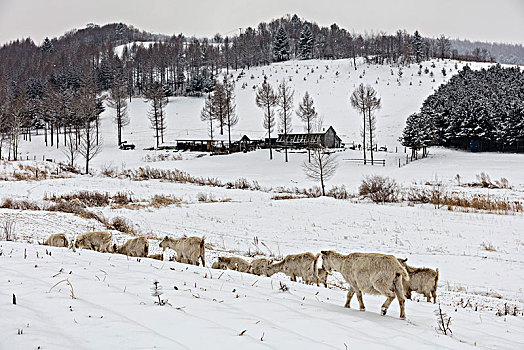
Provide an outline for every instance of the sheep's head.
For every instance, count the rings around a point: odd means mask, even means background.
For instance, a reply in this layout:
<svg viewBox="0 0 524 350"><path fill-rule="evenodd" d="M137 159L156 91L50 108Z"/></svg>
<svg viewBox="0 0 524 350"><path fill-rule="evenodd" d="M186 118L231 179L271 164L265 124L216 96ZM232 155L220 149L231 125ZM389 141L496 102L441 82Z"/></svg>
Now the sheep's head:
<svg viewBox="0 0 524 350"><path fill-rule="evenodd" d="M401 258L397 258L398 262L404 267L408 266L407 265L407 262L408 258L403 259Z"/></svg>
<svg viewBox="0 0 524 350"><path fill-rule="evenodd" d="M280 263L273 263L268 265L267 271L267 275L270 276L271 276L276 273L279 272L283 271L283 262L278 262Z"/></svg>
<svg viewBox="0 0 524 350"><path fill-rule="evenodd" d="M331 273L334 268L333 255L333 251L321 251L322 257L322 269L329 273Z"/></svg>
<svg viewBox="0 0 524 350"><path fill-rule="evenodd" d="M82 243L83 245L83 239L84 241L83 237L78 237L75 241L74 246L76 247L74 248L79 248Z"/></svg>
<svg viewBox="0 0 524 350"><path fill-rule="evenodd" d="M160 242L159 247L161 247L164 251L165 249L170 247L170 240L168 236L164 236L166 237Z"/></svg>

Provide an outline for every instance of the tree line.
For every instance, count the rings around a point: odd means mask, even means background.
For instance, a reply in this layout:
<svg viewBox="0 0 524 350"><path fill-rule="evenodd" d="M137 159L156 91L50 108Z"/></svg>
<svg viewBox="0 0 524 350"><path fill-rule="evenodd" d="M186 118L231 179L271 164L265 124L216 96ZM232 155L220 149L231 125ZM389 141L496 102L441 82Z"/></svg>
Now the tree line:
<svg viewBox="0 0 524 350"><path fill-rule="evenodd" d="M187 38L181 34L171 36L151 34L121 23L109 24L101 27L90 23L85 29L73 30L58 38L46 39L39 47L31 39L19 40L3 45L0 49L0 130L2 145L7 148L8 157L17 159L19 137L31 138L31 130L44 129L46 146L68 145L71 137L78 147L83 133L93 125L97 146L100 142L98 130L99 116L103 108L102 96L108 96L108 106L115 109L115 121L118 131L114 142L122 143L122 130L128 123L126 99L141 96L152 102L149 116L157 146L163 141L166 126L165 109L169 96L176 95L198 96L205 94L219 95L224 83L217 82L219 74L225 70L228 76L230 71L292 59L329 59L350 58L356 66L356 57L364 57L367 61L382 64L408 64L435 57L451 57L450 42L444 35L436 39L424 38L417 32L411 34L400 30L393 34L380 33L363 35L349 32L335 24L323 27L293 15L261 23L255 28L249 27L230 37L217 34L212 38ZM220 113L220 130L229 129L237 122L230 106ZM135 43L124 46L119 54L115 53L114 47L129 43ZM139 45L136 41L152 41L152 45ZM90 94L93 98L85 99L84 94ZM226 95L233 90L225 88ZM81 104L92 103L88 108Z"/></svg>
<svg viewBox="0 0 524 350"><path fill-rule="evenodd" d="M466 66L425 100L419 112L409 116L400 141L405 146L412 148L414 154L422 148L424 156L428 147L434 145L467 149L475 151L497 151L524 152L524 72L518 67L503 68L499 65L495 65L488 69L474 70Z"/></svg>

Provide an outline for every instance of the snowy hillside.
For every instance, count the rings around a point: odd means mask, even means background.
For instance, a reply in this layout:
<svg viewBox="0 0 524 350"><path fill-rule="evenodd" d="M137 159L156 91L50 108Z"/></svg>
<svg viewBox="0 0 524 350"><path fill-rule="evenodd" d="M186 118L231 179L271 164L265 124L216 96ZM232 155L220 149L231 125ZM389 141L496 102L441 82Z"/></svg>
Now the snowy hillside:
<svg viewBox="0 0 524 350"><path fill-rule="evenodd" d="M376 174L393 177L404 190L414 186L460 196L479 195L509 203L524 203L524 168L521 154L478 153L432 148L429 157L406 164L406 154L397 141L408 115L418 110L427 96L464 65L453 61L424 62L421 77L415 64L403 69L400 79L398 67L359 64L356 71L350 60L326 61L290 61L231 73L236 82L235 91L239 123L233 128L234 140L245 134L253 138L263 137L262 111L255 106L255 89L266 74L272 85L286 78L295 91L295 109L307 88L327 129L331 124L347 145L360 142L360 117L350 105L348 96L360 82L372 85L382 99L382 109L377 112L377 144L389 148L387 152L376 152L375 159L386 159L386 166L366 166L348 160L362 157L361 152L347 149L336 152L339 168L327 186L347 186L351 199L285 197L281 191L318 185L305 177L302 166L307 154L302 150L290 153L289 164L278 151L270 162L268 150L217 156L202 153L146 150L155 144L147 116L149 103L136 97L129 105L130 125L124 128L123 138L138 147L132 151L118 151L114 111L108 108L101 116L102 152L92 160L92 176L60 172L57 163L42 160L66 161L62 149L45 145L43 135L32 135L32 141L21 141L22 162L0 162L0 204L9 199L12 204L0 209L0 228L12 221L16 242L0 241L0 349L141 348L180 349L211 348L333 349L371 348L434 349L447 348L520 349L524 341L524 217L522 212L489 213L479 209L404 202L378 205L356 194L364 176ZM394 300L386 318L379 314L383 296L364 295L367 312L359 312L354 299L351 310L343 309L347 286L339 273L329 277L330 289L292 282L282 273L270 278L208 268L220 256L281 258L286 255L309 251L315 253L329 249L341 252L380 252L408 258L411 265L439 268L438 301L451 319L452 335L443 335L438 329L436 306L417 294L406 305L407 321L398 319L399 305ZM136 233L148 236L151 253L160 253L159 240L164 237L206 236L206 269L168 261L175 253L167 250L162 261L38 245L52 233L65 233L70 240L87 231L105 230L116 217L124 218ZM167 145L178 138L205 137L208 129L199 116L205 98L173 97L167 106ZM223 183L241 178L259 183L260 188L250 190L158 180L130 179L121 172L141 167L183 170L196 177L214 178ZM60 211L48 211L52 197L80 191L126 195L133 199L129 204L109 204L84 208L104 221ZM484 171L493 181L506 178L510 185L500 189L463 186ZM169 305L157 306L150 289L158 279ZM114 243L122 243L134 236L111 229ZM71 282L76 299L71 299L70 288L64 282L51 288L65 278ZM304 128L294 114L293 129L299 132ZM170 202L154 206L155 196L162 196ZM475 70L488 64L472 64ZM290 291L279 290L282 282ZM427 67L434 77L423 71ZM83 166L80 156L76 164ZM15 293L17 304L11 302Z"/></svg>
<svg viewBox="0 0 524 350"><path fill-rule="evenodd" d="M465 292L463 286L455 286L456 290L442 292L450 305L442 306L453 318L453 337L439 335L436 330L435 305L424 302L408 302L408 322L398 320L398 305L393 303L388 316L380 316L378 312L383 297L364 296L368 312L342 308L346 294L340 290L306 286L284 280L290 291L280 291L282 277L266 278L229 271L213 270L174 263L81 251L76 253L62 249L3 242L0 246L3 277L0 292L1 300L11 300L11 294L16 294L17 304L0 303L1 314L10 316L1 318L0 347L4 349L25 348L59 349L82 348L134 348L185 349L226 347L230 349L261 348L341 349L349 347L381 349L400 348L430 349L444 347L454 349L473 347L488 348L517 348L524 340L522 319L510 316L500 317L491 312L473 311L471 306L458 306L469 302L481 309L493 303L493 297L476 297ZM160 297L170 303L165 306L155 305L150 289L154 280L160 281L164 294ZM75 299L71 298L71 290L64 282L53 288L55 284L65 279L72 283Z"/></svg>
<svg viewBox="0 0 524 350"><path fill-rule="evenodd" d="M357 64L357 71L350 60L321 61L317 60L278 63L263 67L256 67L243 71L230 71L236 81L235 92L239 123L232 128L232 139L236 140L245 134L252 138L261 138L265 136L262 120L263 113L255 104L255 88L259 86L265 74L274 86L283 79L291 80L290 84L295 91L295 108L306 90L313 96L319 115L323 118L325 128L333 126L346 145L361 143L360 134L361 116L349 104L349 94L361 83L373 85L382 99L382 108L377 113L376 141L379 146L387 146L388 152L377 152L375 159L386 159L386 167L367 167L344 160L362 158L361 152L348 150L339 154L339 169L331 183L346 185L355 190L365 174L387 174L404 183L439 180L451 183L458 173L466 181L471 181L481 172L485 172L495 179L506 177L513 186L524 185L524 177L521 170L513 165L520 163L520 156L509 154L473 154L468 152L431 149L431 157L405 167L406 155L398 140L408 116L419 109L424 99L443 82L463 67L463 63L452 61L423 62L422 74L418 75L419 67L413 63L409 68L402 67L402 78L398 76L399 68L379 65ZM109 165L120 169L146 165L159 168L176 168L187 171L193 175L218 177L225 180L233 180L242 177L271 186L298 186L308 187L314 185L304 175L301 166L304 159L304 153L290 155L290 164L283 164L283 155L277 153L274 161L269 162L267 151L221 157L205 157L196 159L192 156L182 156L183 161L143 163L148 154L152 159L157 152L142 150L155 144L147 113L151 105L142 99L133 99L129 107L130 125L123 129L123 138L137 146L137 150L132 152L117 151L116 126L112 121L114 110L107 108L102 117L103 152L93 160L93 168L98 169ZM167 144L177 139L208 138L207 125L200 120L200 112L204 103L204 98L172 97L167 107L167 128L165 140ZM61 150L51 147L43 147L43 135L33 137L32 142L21 141L22 158L36 159L49 158L65 161L65 155ZM303 124L294 113L293 118L293 130L300 133L303 129ZM470 63L474 69L490 66L484 63ZM221 136L215 129L215 138L227 140L227 133ZM441 71L444 67L448 73L444 78Z"/></svg>

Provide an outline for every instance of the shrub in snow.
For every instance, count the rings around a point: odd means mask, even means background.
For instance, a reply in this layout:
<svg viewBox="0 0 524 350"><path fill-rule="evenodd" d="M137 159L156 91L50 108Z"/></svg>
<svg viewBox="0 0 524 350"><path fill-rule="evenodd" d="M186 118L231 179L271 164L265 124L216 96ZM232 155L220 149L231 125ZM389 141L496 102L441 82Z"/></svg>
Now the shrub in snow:
<svg viewBox="0 0 524 350"><path fill-rule="evenodd" d="M151 295L156 298L158 299L158 300L154 302L156 304L160 306L163 306L167 304L168 302L167 298L166 300L161 299L160 297L163 293L162 289L163 289L159 282L159 281L154 280L156 281L153 281L153 285L151 288Z"/></svg>
<svg viewBox="0 0 524 350"><path fill-rule="evenodd" d="M15 222L8 218L2 223L1 229L2 233L3 240L4 239L7 241L13 241L16 239L15 230Z"/></svg>
<svg viewBox="0 0 524 350"><path fill-rule="evenodd" d="M443 333L445 335L452 334L452 331L450 327L451 325L451 317L449 316L444 312L443 312L439 302L438 306L438 310L435 311L435 315L437 316L437 323L439 331Z"/></svg>
<svg viewBox="0 0 524 350"><path fill-rule="evenodd" d="M397 202L398 200L398 186L396 182L392 178L373 175L375 176L366 176L363 180L361 185L359 188L359 194L362 196L370 199L376 203Z"/></svg>

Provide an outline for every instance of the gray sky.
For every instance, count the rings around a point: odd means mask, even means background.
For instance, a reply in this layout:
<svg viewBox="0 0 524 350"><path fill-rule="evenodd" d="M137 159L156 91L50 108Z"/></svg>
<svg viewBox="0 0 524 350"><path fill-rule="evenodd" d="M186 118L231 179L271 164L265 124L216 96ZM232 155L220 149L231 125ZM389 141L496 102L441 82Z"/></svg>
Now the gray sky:
<svg viewBox="0 0 524 350"><path fill-rule="evenodd" d="M236 34L239 27L255 26L262 21L267 22L282 15L296 13L302 18L324 25L336 23L341 27L358 32L384 31L392 33L399 29L405 29L412 33L416 28L425 36L436 36L444 34L452 38L524 44L524 0L360 0L144 0L0 0L0 44L19 38L30 36L38 45L47 36L52 37L59 36L74 28L83 28L88 23L103 24L120 21L154 33L211 36L218 32L224 35Z"/></svg>

